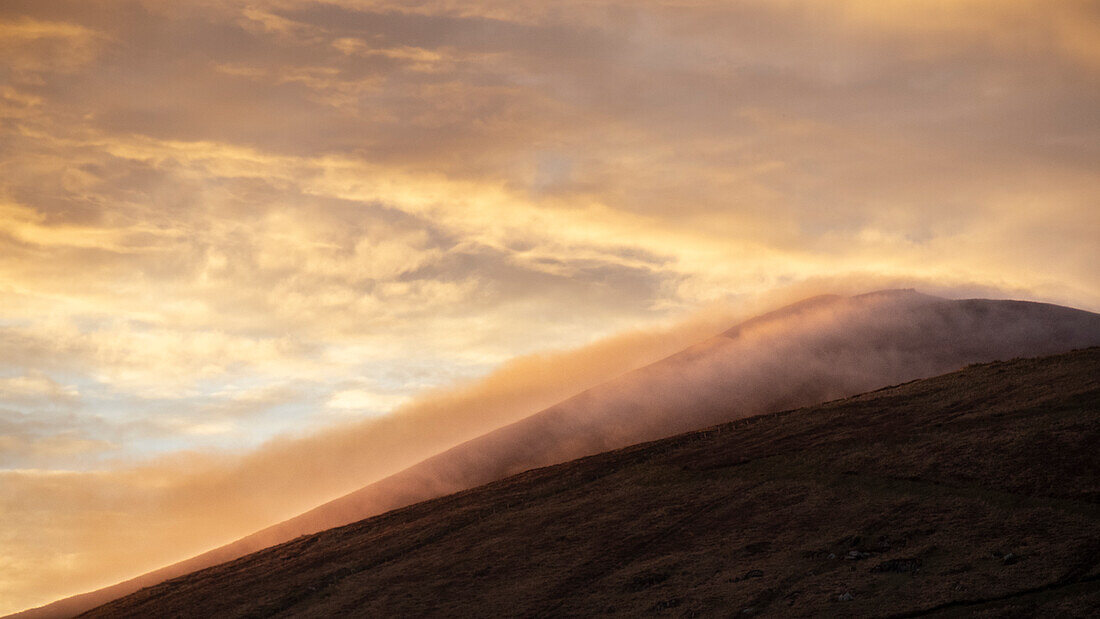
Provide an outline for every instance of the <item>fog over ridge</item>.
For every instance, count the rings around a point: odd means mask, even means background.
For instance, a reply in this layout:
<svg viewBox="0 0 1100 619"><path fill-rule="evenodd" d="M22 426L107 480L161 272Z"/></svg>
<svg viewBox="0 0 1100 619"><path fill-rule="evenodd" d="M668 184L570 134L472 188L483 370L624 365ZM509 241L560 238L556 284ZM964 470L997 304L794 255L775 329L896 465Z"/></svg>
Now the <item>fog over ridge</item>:
<svg viewBox="0 0 1100 619"><path fill-rule="evenodd" d="M525 470L746 416L814 404L910 380L952 371L968 364L1024 356L1037 356L1100 343L1100 315L1030 302L974 300L952 301L908 291L891 291L853 297L819 297L749 321L664 360L604 383L539 413L461 445L390 478L406 487L426 478L425 486L443 494ZM362 508L376 493L369 488L339 500Z"/></svg>

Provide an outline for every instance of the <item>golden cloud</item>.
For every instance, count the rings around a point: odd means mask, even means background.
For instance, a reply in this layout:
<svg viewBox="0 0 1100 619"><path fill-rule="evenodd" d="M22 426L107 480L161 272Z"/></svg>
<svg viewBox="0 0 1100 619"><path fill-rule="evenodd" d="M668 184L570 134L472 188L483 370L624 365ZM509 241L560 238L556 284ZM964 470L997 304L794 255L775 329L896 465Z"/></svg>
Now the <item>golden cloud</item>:
<svg viewBox="0 0 1100 619"><path fill-rule="evenodd" d="M1092 2L964 1L524 2L504 1L63 1L0 4L0 345L0 430L11 469L4 502L42 509L8 513L4 543L23 561L0 598L32 602L58 593L58 581L79 589L183 556L367 481L666 349L646 337L611 351L518 360L476 387L397 404L423 389L479 375L517 355L580 346L634 325L655 325L713 302L755 300L774 288L846 290L916 282L1100 309L1097 112L1100 108L1099 20ZM329 434L273 442L254 454L176 456L135 467L149 450L246 444L396 405L400 412ZM118 553L148 541L126 528L145 518L165 536L139 566ZM307 486L286 469L285 456L331 481ZM404 420L432 420L439 432L411 440ZM98 526L138 537L116 545L94 537ZM241 490L268 471L286 482ZM103 466L115 456L119 470L52 472ZM361 456L352 439L374 444L374 457ZM32 539L52 541L32 559Z"/></svg>

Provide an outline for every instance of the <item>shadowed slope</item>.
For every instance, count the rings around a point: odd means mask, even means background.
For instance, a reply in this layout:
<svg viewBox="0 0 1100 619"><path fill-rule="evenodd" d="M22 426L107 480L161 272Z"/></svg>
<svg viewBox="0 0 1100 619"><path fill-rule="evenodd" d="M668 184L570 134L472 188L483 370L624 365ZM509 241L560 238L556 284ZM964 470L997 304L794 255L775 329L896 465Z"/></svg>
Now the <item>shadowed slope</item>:
<svg viewBox="0 0 1100 619"><path fill-rule="evenodd" d="M904 381L950 371L971 363L1057 352L1100 343L1100 315L1051 305L1025 302L978 300L953 301L906 291L887 291L850 298L827 296L813 298L751 320L673 356L600 385L541 412L470 441L341 498L208 553L116 585L16 616L67 616L160 581L238 557L294 537L351 522L401 506L482 484L534 467L543 466L748 415L813 404Z"/></svg>
<svg viewBox="0 0 1100 619"><path fill-rule="evenodd" d="M446 615L513 616L669 613L692 616L751 612L780 615L918 615L957 611L1020 615L1066 613L1085 615L1100 604L1100 471L1092 449L1100 442L1100 348L1057 356L984 365L811 408L761 416L521 474L491 484L306 537L153 587L93 611L89 616Z"/></svg>

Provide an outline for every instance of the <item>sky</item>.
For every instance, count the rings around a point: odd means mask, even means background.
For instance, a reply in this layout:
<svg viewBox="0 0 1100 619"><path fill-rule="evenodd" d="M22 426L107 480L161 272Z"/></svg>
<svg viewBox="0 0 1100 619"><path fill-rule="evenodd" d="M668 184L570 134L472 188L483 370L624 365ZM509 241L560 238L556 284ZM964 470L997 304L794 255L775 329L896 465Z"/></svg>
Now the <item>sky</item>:
<svg viewBox="0 0 1100 619"><path fill-rule="evenodd" d="M914 285L926 292L1044 300L1100 312L1100 5L1090 1L960 0L659 0L463 1L3 0L0 14L0 575L0 613L116 581L247 533L722 329L736 316L803 293ZM136 522L156 522L162 543L129 564L102 533ZM323 479L275 502L259 479L288 472L299 460ZM260 489L203 516L194 506L243 480ZM370 435L372 449L318 447L321 437ZM414 436L398 421L421 415L439 427L430 437Z"/></svg>

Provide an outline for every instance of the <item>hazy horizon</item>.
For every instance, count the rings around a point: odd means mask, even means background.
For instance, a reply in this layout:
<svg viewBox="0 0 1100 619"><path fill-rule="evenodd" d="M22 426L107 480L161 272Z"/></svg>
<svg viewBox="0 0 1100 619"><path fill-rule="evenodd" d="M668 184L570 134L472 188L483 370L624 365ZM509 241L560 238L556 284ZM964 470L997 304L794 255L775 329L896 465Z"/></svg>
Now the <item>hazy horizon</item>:
<svg viewBox="0 0 1100 619"><path fill-rule="evenodd" d="M737 321L816 294L910 287L941 296L1028 299L1100 312L1100 8L1090 1L980 0L623 1L371 0L10 0L0 4L0 511L0 614L111 583L213 547L295 513L726 329ZM136 555L103 532L139 526L149 515L141 501L188 508L155 521L163 538ZM235 503L221 503L224 519L200 513L209 497L233 492L270 471L274 480ZM375 436L375 452L356 457L353 443L326 450L332 437ZM307 452L308 489L285 454ZM428 433L401 419L434 420Z"/></svg>

